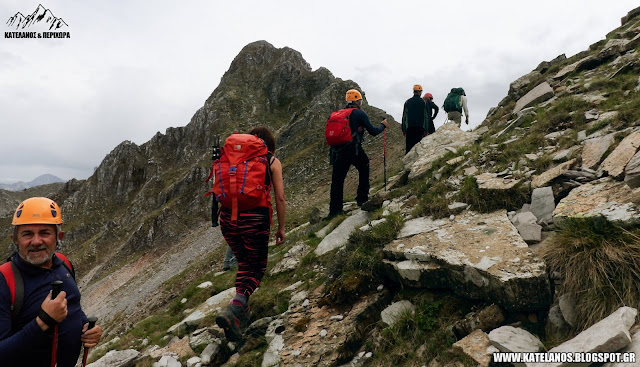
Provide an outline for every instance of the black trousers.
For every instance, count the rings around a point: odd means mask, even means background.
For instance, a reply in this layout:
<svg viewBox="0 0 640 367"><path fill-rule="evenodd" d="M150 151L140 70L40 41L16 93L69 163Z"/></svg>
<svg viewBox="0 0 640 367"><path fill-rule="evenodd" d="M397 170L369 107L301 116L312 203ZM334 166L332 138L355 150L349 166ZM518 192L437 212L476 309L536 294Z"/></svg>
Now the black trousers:
<svg viewBox="0 0 640 367"><path fill-rule="evenodd" d="M420 142L424 135L425 129L421 127L408 127L406 133L406 150L405 154L406 154L419 142Z"/></svg>
<svg viewBox="0 0 640 367"><path fill-rule="evenodd" d="M351 148L347 148L337 154L334 160L333 166L330 199L329 215L334 215L342 212L344 183L351 164L358 170L359 178L359 182L357 190L356 199L357 203L361 204L367 201L370 187L369 180L369 174L370 170L369 163L369 159L365 152L359 147L356 155L356 149Z"/></svg>

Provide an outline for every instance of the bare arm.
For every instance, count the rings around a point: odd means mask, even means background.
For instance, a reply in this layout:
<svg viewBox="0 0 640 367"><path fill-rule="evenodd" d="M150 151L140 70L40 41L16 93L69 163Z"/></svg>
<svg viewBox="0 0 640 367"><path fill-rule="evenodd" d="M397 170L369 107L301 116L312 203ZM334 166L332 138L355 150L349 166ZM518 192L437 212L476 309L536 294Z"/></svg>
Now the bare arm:
<svg viewBox="0 0 640 367"><path fill-rule="evenodd" d="M276 245L282 244L285 240L285 232L284 232L286 212L286 205L281 162L276 158L274 158L271 164L272 182L274 190L278 224L278 228L276 234Z"/></svg>

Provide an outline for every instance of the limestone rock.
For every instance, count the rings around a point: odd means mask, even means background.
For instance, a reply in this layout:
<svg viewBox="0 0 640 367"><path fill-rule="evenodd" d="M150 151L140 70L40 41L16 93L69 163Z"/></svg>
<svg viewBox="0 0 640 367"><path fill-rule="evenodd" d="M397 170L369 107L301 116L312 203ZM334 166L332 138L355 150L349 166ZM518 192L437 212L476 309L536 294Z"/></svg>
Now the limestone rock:
<svg viewBox="0 0 640 367"><path fill-rule="evenodd" d="M539 187L533 190L532 194L532 198L531 205L529 209L537 219L537 223L545 222L548 223L552 222L553 216L553 212L555 208L555 200L552 187Z"/></svg>
<svg viewBox="0 0 640 367"><path fill-rule="evenodd" d="M538 103L543 102L553 97L554 93L553 89L547 82L543 82L534 88L518 100L514 108L513 113L517 113L524 108L532 105Z"/></svg>
<svg viewBox="0 0 640 367"><path fill-rule="evenodd" d="M280 359L280 366L336 366L338 361L344 361L353 358L353 352L348 345L357 345L363 341L372 324L378 321L382 310L390 301L388 292L378 292L362 299L346 310L338 311L327 306L319 307L318 302L320 295L310 294L310 304L305 307L301 305L295 307L284 314L282 322L286 328L281 328L281 333L269 342L271 347L280 335L283 343L272 349L272 360ZM299 325L304 323L304 329L297 329L288 325Z"/></svg>
<svg viewBox="0 0 640 367"><path fill-rule="evenodd" d="M189 338L189 345L192 349L196 349L202 346L205 346L213 342L215 338L205 327L201 329L197 330L192 333Z"/></svg>
<svg viewBox="0 0 640 367"><path fill-rule="evenodd" d="M511 190L522 181L518 179L498 177L492 173L483 173L475 177L478 185L478 189L486 192L497 191L502 191Z"/></svg>
<svg viewBox="0 0 640 367"><path fill-rule="evenodd" d="M519 78L515 81L511 83L508 94L515 97L516 100L526 93L525 89L529 84L533 80L539 77L542 74L537 70L533 70L533 71Z"/></svg>
<svg viewBox="0 0 640 367"><path fill-rule="evenodd" d="M304 256L311 251L311 248L303 241L295 244L284 256L282 260L271 269L270 274L277 274L295 269L298 265Z"/></svg>
<svg viewBox="0 0 640 367"><path fill-rule="evenodd" d="M608 177L593 181L585 184L572 190L567 197L562 199L553 212L553 219L555 223L560 223L567 218L574 217L584 217L603 216L610 221L615 222L632 223L636 223L639 217L640 209L634 201L640 194L640 188L632 189L622 182L618 182Z"/></svg>
<svg viewBox="0 0 640 367"><path fill-rule="evenodd" d="M354 214L348 217L336 228L321 241L314 251L316 255L321 256L332 250L343 247L347 242L349 237L354 230L369 222L369 216L368 212L357 210Z"/></svg>
<svg viewBox="0 0 640 367"><path fill-rule="evenodd" d="M487 367L491 361L493 353L499 352L499 350L491 344L488 335L481 330L476 330L464 338L453 344L453 348L463 353L472 358L482 366Z"/></svg>
<svg viewBox="0 0 640 367"><path fill-rule="evenodd" d="M625 39L610 39L605 45L601 51L597 55L597 59L604 60L616 55L617 55L626 51L629 41Z"/></svg>
<svg viewBox="0 0 640 367"><path fill-rule="evenodd" d="M550 350L549 353L573 352L615 352L627 346L632 341L629 332L630 327L634 324L637 313L636 309L628 307L622 307L609 316L595 324L572 339ZM591 363L553 363L527 363L527 367L589 366Z"/></svg>
<svg viewBox="0 0 640 367"><path fill-rule="evenodd" d="M570 326L575 327L578 321L575 309L576 305L574 296L570 294L564 294L559 297L558 304L563 318Z"/></svg>
<svg viewBox="0 0 640 367"><path fill-rule="evenodd" d="M401 316L408 313L413 314L415 313L415 307L409 300L403 300L398 302L393 303L381 312L381 320L386 324L392 326L398 321Z"/></svg>
<svg viewBox="0 0 640 367"><path fill-rule="evenodd" d="M570 160L548 170L540 175L534 177L532 182L532 186L534 189L539 187L548 186L550 182L563 174L563 173L572 168L576 161L575 157L574 159Z"/></svg>
<svg viewBox="0 0 640 367"><path fill-rule="evenodd" d="M416 234L429 232L438 229L442 226L448 222L444 219L438 219L434 220L429 217L420 217L406 221L403 227L396 238L400 239L406 237L412 236Z"/></svg>
<svg viewBox="0 0 640 367"><path fill-rule="evenodd" d="M96 361L86 366L90 367L134 367L136 363L142 356L138 351L131 349L122 351L112 350L102 357Z"/></svg>
<svg viewBox="0 0 640 367"><path fill-rule="evenodd" d="M544 346L539 338L530 333L526 330L510 326L503 326L491 331L488 335L492 345L499 349L502 352L538 352L544 350Z"/></svg>
<svg viewBox="0 0 640 367"><path fill-rule="evenodd" d="M634 18L639 14L640 14L640 7L637 7L630 11L625 16L621 18L621 26L623 26L627 24L628 22Z"/></svg>
<svg viewBox="0 0 640 367"><path fill-rule="evenodd" d="M168 331L170 333L177 333L184 328L191 328L195 329L199 325L201 320L209 314L218 313L231 301L235 295L235 286L211 297L199 306L188 316L177 324L172 326Z"/></svg>
<svg viewBox="0 0 640 367"><path fill-rule="evenodd" d="M632 335L632 342L626 347L618 352L625 353L633 353L635 356L635 362L636 364L640 363L640 329ZM622 362L618 363L605 363L602 367L628 367L635 364L627 362Z"/></svg>
<svg viewBox="0 0 640 367"><path fill-rule="evenodd" d="M549 311L546 328L547 332L553 335L563 334L569 332L571 327L566 321L563 316L559 305L554 305L556 306L551 307Z"/></svg>
<svg viewBox="0 0 640 367"><path fill-rule="evenodd" d="M539 243L542 239L542 226L536 223L522 223L516 227L523 240L528 244Z"/></svg>
<svg viewBox="0 0 640 367"><path fill-rule="evenodd" d="M565 149L557 153L552 157L552 161L556 162L560 161L564 161L570 158L573 152L571 149Z"/></svg>
<svg viewBox="0 0 640 367"><path fill-rule="evenodd" d="M407 286L422 288L448 288L461 296L476 299L482 299L495 303L508 310L537 310L548 306L550 302L550 286L544 262L533 254L511 223L503 209L492 213L484 214L465 212L452 221L447 221L436 229L393 241L384 248L386 270L390 277Z"/></svg>
<svg viewBox="0 0 640 367"><path fill-rule="evenodd" d="M640 151L634 155L625 168L625 176L624 180L627 185L632 189L640 187Z"/></svg>
<svg viewBox="0 0 640 367"><path fill-rule="evenodd" d="M602 157L609 148L614 141L614 133L604 136L600 137L586 140L584 146L582 153L582 167L584 168L593 169L599 164Z"/></svg>
<svg viewBox="0 0 640 367"><path fill-rule="evenodd" d="M640 130L625 137L609 156L604 161L601 165L601 169L606 173L615 178L620 178L624 172L625 167L636 153L640 145Z"/></svg>
<svg viewBox="0 0 640 367"><path fill-rule="evenodd" d="M453 327L453 331L457 338L460 339L466 336L475 330L480 329L484 331L490 331L500 326L505 322L506 318L504 311L496 304L493 304L478 311L469 313L464 319L455 323Z"/></svg>
<svg viewBox="0 0 640 367"><path fill-rule="evenodd" d="M408 180L414 180L425 174L431 167L434 161L443 156L449 152L448 148L458 149L478 139L480 135L480 131L463 131L454 123L446 123L435 131L435 133L423 138L420 142L416 144L412 150L407 154L403 158L405 169L409 171Z"/></svg>

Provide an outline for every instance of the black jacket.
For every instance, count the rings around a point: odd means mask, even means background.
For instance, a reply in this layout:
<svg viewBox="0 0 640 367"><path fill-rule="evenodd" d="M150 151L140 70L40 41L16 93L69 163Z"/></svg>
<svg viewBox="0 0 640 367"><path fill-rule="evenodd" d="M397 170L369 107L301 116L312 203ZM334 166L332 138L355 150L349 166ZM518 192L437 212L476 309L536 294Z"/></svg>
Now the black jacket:
<svg viewBox="0 0 640 367"><path fill-rule="evenodd" d="M422 127L425 131L429 131L429 124L433 125L431 118L431 109L430 104L427 104L419 95L415 94L411 98L406 101L404 105L402 123L402 130L405 134L408 127Z"/></svg>

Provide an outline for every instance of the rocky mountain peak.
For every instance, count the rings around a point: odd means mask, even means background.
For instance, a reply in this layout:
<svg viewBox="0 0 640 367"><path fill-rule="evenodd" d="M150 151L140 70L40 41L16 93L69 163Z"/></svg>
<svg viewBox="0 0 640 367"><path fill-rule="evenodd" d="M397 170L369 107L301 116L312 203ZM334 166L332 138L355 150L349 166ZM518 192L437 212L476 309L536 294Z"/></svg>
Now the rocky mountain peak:
<svg viewBox="0 0 640 367"><path fill-rule="evenodd" d="M328 113L343 107L345 90L359 86L353 81L336 78L325 67L314 71L297 51L260 41L249 44L236 57L215 90L184 128L170 128L140 146L126 141L110 152L89 180L69 183L54 195L66 212L69 239L65 249L77 265L85 303L107 323L106 336L122 336L131 358L165 359L180 346L181 358L198 354L203 364L220 365L230 358L262 358L262 365L364 365L363 358L375 358L371 365L388 365L400 362L436 365L461 365L450 349L466 355L465 365L489 365L492 351L511 351L490 332L509 324L524 325L540 334L596 327L558 351L591 352L608 343L601 338L620 337L606 352L616 352L633 342L629 333L638 312L629 307L620 308L603 327L580 301L581 292L567 286L571 274L541 250L562 246L562 242L552 242L563 224L574 219L610 222L637 231L640 166L640 20L631 13L623 21L623 25L582 53L545 62L510 85L509 94L489 114L480 128L467 133L449 122L424 139L405 156L399 128L387 130L387 169L391 180L383 187L383 138L366 136L365 149L369 154L373 188L370 212L345 203L346 217L322 220L328 197L330 173L322 132ZM252 298L252 309L257 316L247 332L249 342L241 347L223 342L223 332L210 322L234 294L232 275L215 271L222 259L223 243L219 230L209 226L210 201L204 198L212 137L242 131L259 124L269 125L277 137L277 155L283 162L288 212L288 243L270 249L268 278ZM527 331L528 345L516 351L538 352L568 338L551 336L543 342ZM608 312L622 304L638 306L638 297L621 298L605 284L599 289L608 289ZM138 336L141 330L168 320L174 325L154 334L154 347ZM611 278L640 254L629 245L618 266L609 266ZM372 106L364 106L374 124L386 113ZM639 283L636 266L628 274L630 290ZM411 336L398 355L392 354L408 329ZM346 190L356 192L353 176L346 182ZM593 278L578 273L578 286ZM525 329L510 327L506 332L524 334ZM392 328L405 317L405 328ZM376 348L373 357L368 357L367 348Z"/></svg>

